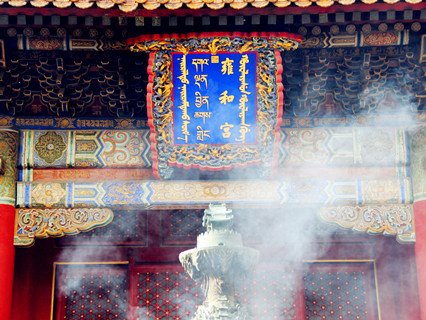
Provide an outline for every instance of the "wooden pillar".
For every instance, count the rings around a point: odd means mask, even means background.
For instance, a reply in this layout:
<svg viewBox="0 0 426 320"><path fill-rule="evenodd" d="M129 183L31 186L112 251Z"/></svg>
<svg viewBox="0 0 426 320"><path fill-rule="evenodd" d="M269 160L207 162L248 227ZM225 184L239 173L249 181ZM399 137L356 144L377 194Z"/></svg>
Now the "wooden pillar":
<svg viewBox="0 0 426 320"><path fill-rule="evenodd" d="M0 268L0 320L11 320L11 312L13 287L14 267L14 255L15 253L13 243L15 212L14 206L0 204L0 258L1 256Z"/></svg>
<svg viewBox="0 0 426 320"><path fill-rule="evenodd" d="M17 172L16 167L18 139L18 132L11 130L0 130L0 157L1 161L0 186L0 320L12 320L11 312L13 287L14 267L14 248L13 243L14 233L15 211L16 184Z"/></svg>
<svg viewBox="0 0 426 320"><path fill-rule="evenodd" d="M414 203L414 212L416 227L416 243L415 248L416 260L418 283L420 304L421 310L421 320L426 320L426 201L422 201Z"/></svg>
<svg viewBox="0 0 426 320"><path fill-rule="evenodd" d="M413 186L414 206L416 241L415 249L419 294L421 310L421 320L426 320L426 127L423 127L414 134L412 140L412 146L411 169Z"/></svg>

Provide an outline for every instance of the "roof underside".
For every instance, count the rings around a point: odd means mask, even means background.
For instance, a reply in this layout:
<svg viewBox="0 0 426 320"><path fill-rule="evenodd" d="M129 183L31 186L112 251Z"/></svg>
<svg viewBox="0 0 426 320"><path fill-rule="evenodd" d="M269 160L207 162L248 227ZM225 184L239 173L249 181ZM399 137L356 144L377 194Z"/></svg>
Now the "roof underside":
<svg viewBox="0 0 426 320"><path fill-rule="evenodd" d="M302 7L317 6L325 8L335 5L340 5L345 6L357 4L365 4L369 5L379 3L384 3L392 5L398 3L419 4L423 0L384 0L380 1L376 0L35 0L31 1L21 0L7 0L0 1L0 5L8 5L14 7L20 7L27 6L39 8L53 5L58 8L67 8L73 5L78 8L83 9L87 9L91 8L96 4L97 7L104 9L111 9L117 6L122 12L130 12L142 8L149 10L153 10L163 8L174 10L184 7L191 9L199 9L206 7L216 10L228 7L239 10L249 6L257 8L262 8L271 5L281 8L292 6Z"/></svg>

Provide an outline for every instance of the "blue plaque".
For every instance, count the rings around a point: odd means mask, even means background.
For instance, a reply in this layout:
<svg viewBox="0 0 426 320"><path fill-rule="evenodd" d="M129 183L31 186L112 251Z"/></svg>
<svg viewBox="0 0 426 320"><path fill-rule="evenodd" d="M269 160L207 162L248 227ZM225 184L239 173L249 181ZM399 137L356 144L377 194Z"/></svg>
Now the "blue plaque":
<svg viewBox="0 0 426 320"><path fill-rule="evenodd" d="M212 54L208 53L195 53L172 53L173 105L173 136L175 145L190 144L211 144L215 145L232 144L256 144L256 80L257 52L236 53L232 52Z"/></svg>

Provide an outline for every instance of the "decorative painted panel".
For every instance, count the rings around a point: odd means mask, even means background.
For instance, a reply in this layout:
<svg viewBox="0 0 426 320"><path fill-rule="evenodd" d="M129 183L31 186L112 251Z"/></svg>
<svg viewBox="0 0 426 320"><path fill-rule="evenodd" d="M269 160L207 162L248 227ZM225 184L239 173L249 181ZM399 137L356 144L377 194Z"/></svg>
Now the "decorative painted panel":
<svg viewBox="0 0 426 320"><path fill-rule="evenodd" d="M79 320L83 319L128 320L128 274L127 265L99 264L68 264L56 264L55 285L55 320Z"/></svg>
<svg viewBox="0 0 426 320"><path fill-rule="evenodd" d="M362 25L355 24L339 25L335 24L330 26L326 25L306 26L300 26L299 31L305 38L300 47L304 49L321 48L339 48L358 47L381 46L388 46L407 45L410 41L410 31L408 26L406 27L401 23L390 24L384 23L378 25L366 23Z"/></svg>
<svg viewBox="0 0 426 320"><path fill-rule="evenodd" d="M394 46L407 44L409 41L409 32L405 32L393 30L371 31L361 33L360 42L360 46L364 47L371 46Z"/></svg>
<svg viewBox="0 0 426 320"><path fill-rule="evenodd" d="M370 180L351 179L339 180L319 180L305 179L273 180L257 180L255 184L252 180L231 181L124 181L92 183L68 183L50 182L17 183L17 206L22 207L152 207L188 205L206 205L213 202L222 202L246 205L273 205L295 204L309 206L326 205L385 204L402 204L411 203L412 199L409 180L396 178L392 179Z"/></svg>
<svg viewBox="0 0 426 320"><path fill-rule="evenodd" d="M401 128L381 127L356 127L352 128L324 128L302 129L281 129L281 142L279 146L279 159L280 165L288 167L297 166L391 166L399 165L402 166L409 164L409 160L407 140L405 130Z"/></svg>
<svg viewBox="0 0 426 320"><path fill-rule="evenodd" d="M150 167L151 163L149 141L149 130L127 131L118 131L114 130L96 131L91 130L83 131L23 131L21 144L25 147L21 155L20 164L23 168L43 168L56 167L60 168L73 167Z"/></svg>
<svg viewBox="0 0 426 320"><path fill-rule="evenodd" d="M51 181L62 182L75 181L73 182L82 181L89 182L102 181L106 180L110 181L141 180L149 180L152 176L150 168L78 168L56 169L48 169L42 168L40 169L30 170L33 176L29 179L22 174L21 181Z"/></svg>
<svg viewBox="0 0 426 320"><path fill-rule="evenodd" d="M17 177L17 172L16 165L18 153L18 132L11 130L0 130L0 156L2 167L3 172L0 176L0 204L6 204L15 205L15 201L16 191L15 184Z"/></svg>
<svg viewBox="0 0 426 320"><path fill-rule="evenodd" d="M34 154L33 164L39 164L36 166L45 167L53 166L62 167L66 167L67 163L67 147L70 143L70 138L67 132L57 131L52 131L42 132L38 131L34 133L34 150L32 150L32 154Z"/></svg>
<svg viewBox="0 0 426 320"><path fill-rule="evenodd" d="M401 128L379 127L331 128L281 128L277 148L278 161L281 166L288 167L317 166L359 167L376 166L405 166L409 164L407 140L405 130ZM91 168L118 168L122 167L135 168L149 168L152 164L148 130L130 131L117 131L113 130L97 131L90 130L84 131L41 131L23 131L21 142L23 150L20 156L20 163L23 168L47 168L51 167L60 168L72 167Z"/></svg>
<svg viewBox="0 0 426 320"><path fill-rule="evenodd" d="M35 50L39 51L50 50L79 51L79 50L92 51L109 51L107 50L116 51L114 50L123 51L127 51L129 48L125 41L114 39L105 39L111 37L111 30L106 32L105 37L96 39L84 38L81 29L76 29L80 31L72 30L74 31L72 36L61 35L57 37L50 35L43 36L33 35L20 35L17 39L17 48L20 50ZM87 32L92 36L98 35L98 29L91 29Z"/></svg>
<svg viewBox="0 0 426 320"><path fill-rule="evenodd" d="M44 117L40 116L29 118L31 117L21 117L17 116L15 117L0 115L0 127L16 127L22 130L62 130L66 129L70 130L74 129L85 130L101 130L99 129L108 130L106 129L115 130L127 130L147 128L147 124L145 119L135 119L127 118L119 119L104 118L106 117L86 118L60 117Z"/></svg>

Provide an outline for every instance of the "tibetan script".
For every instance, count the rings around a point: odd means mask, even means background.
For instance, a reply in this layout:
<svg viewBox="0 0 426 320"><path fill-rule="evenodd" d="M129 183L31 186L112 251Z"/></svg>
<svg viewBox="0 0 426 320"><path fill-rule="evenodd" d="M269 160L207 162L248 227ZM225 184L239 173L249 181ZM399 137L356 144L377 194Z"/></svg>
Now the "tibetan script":
<svg viewBox="0 0 426 320"><path fill-rule="evenodd" d="M257 56L256 52L236 53L229 52L216 54L204 53L190 53L186 54L172 53L173 91L173 116L174 144L179 144L250 144L256 143L256 76Z"/></svg>

